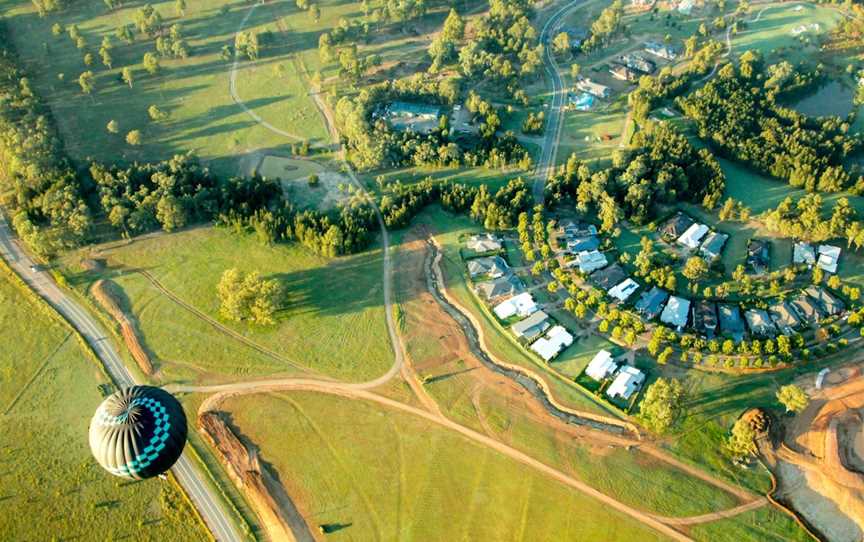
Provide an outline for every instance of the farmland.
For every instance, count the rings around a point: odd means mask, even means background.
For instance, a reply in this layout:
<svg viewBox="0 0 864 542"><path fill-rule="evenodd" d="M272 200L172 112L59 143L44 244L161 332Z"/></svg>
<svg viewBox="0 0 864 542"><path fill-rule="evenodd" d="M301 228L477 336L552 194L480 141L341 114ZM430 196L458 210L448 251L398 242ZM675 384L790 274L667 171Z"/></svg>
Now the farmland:
<svg viewBox="0 0 864 542"><path fill-rule="evenodd" d="M98 532L103 538L145 537L169 541L208 540L207 535L191 507L172 482L155 480L132 482L107 477L91 458L86 436L90 419L104 392L113 388L96 364L82 349L68 327L55 322L43 307L36 305L4 276L0 280L0 320L4 323L0 336L4 345L0 363L0 452L2 468L0 498L3 502L3 512L0 516L0 529L9 540L39 540L87 538Z"/></svg>

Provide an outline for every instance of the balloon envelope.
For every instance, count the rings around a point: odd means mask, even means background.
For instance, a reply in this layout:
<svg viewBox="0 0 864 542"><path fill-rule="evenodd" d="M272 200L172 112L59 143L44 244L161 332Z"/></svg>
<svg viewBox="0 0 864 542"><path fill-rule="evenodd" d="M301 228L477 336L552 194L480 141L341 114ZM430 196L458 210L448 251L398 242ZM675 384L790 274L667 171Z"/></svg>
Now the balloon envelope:
<svg viewBox="0 0 864 542"><path fill-rule="evenodd" d="M118 391L104 400L92 418L89 431L89 439L92 454L102 467L110 473L122 477L133 479L144 479L159 475L171 468L181 454L187 438L187 420L181 405L172 395L160 388L148 386L133 386Z"/></svg>

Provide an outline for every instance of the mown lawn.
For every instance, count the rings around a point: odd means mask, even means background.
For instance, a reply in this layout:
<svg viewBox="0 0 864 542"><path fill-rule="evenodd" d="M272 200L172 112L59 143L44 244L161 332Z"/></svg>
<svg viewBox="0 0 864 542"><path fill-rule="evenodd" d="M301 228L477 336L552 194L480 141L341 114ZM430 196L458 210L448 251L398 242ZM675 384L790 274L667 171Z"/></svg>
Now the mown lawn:
<svg viewBox="0 0 864 542"><path fill-rule="evenodd" d="M539 540L550 539L657 540L660 536L592 499L553 481L537 472L422 419L361 401L304 393L241 397L229 400L224 406L241 432L261 449L262 458L275 467L283 484L313 525L341 525L327 537L334 540L406 539L429 540ZM283 421L277 426L267 422L273 415Z"/></svg>
<svg viewBox="0 0 864 542"><path fill-rule="evenodd" d="M393 359L386 331L383 303L381 249L373 248L355 256L332 259L320 258L297 244L262 245L250 235L236 235L222 228L200 227L173 234L141 238L128 245L118 244L113 248L103 247L101 256L109 265L103 272L72 276L71 281L82 293L98 276L111 276L125 291L128 303L143 333L146 345L155 355L165 381L192 379L201 382L278 374L296 374L300 367L324 375L347 380L363 380L376 377L386 371ZM223 272L232 266L246 272L257 270L266 278L277 278L287 291L285 308L277 314L277 323L271 327L221 321L216 287ZM278 359L258 352L234 338L221 332L169 299L136 270L146 270L179 298L258 344L278 354ZM67 256L66 263L74 270L79 259L88 255L87 251Z"/></svg>
<svg viewBox="0 0 864 542"><path fill-rule="evenodd" d="M209 540L207 533L173 482L154 480L138 482L125 481L105 473L91 457L87 437L90 418L102 399L100 391L113 389L94 361L87 357L68 328L57 323L12 285L4 275L0 279L0 338L3 344L0 365L0 526L4 540L27 540L120 539L129 538L174 541Z"/></svg>

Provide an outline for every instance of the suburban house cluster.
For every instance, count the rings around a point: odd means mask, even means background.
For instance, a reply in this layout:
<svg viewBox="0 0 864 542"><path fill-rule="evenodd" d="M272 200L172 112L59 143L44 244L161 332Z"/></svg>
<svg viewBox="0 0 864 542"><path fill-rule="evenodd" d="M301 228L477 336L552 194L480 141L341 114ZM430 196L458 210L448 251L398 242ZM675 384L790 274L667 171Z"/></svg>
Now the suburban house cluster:
<svg viewBox="0 0 864 542"><path fill-rule="evenodd" d="M475 291L489 303L495 316L501 321L509 324L509 328L514 337L545 361L549 362L573 343L574 337L562 326L557 324L536 302L531 293L527 291L523 282L513 271L500 255L491 255L469 259L467 263L468 272L474 284ZM477 254L497 252L501 252L503 248L501 241L488 232L471 236L465 246Z"/></svg>
<svg viewBox="0 0 864 542"><path fill-rule="evenodd" d="M473 122L470 112L461 104L454 105L448 114L445 107L439 105L399 101L394 101L378 108L372 114L373 119L384 119L397 131L409 131L419 134L428 134L441 127L441 119L446 113L448 117L451 135L456 134L464 134L469 135L477 132L477 128Z"/></svg>
<svg viewBox="0 0 864 542"><path fill-rule="evenodd" d="M601 383L611 381L605 391L606 395L611 399L619 398L628 401L640 388L645 382L646 376L642 371L635 367L624 364L619 365L609 351L603 349L596 354L585 369L585 374L592 379Z"/></svg>

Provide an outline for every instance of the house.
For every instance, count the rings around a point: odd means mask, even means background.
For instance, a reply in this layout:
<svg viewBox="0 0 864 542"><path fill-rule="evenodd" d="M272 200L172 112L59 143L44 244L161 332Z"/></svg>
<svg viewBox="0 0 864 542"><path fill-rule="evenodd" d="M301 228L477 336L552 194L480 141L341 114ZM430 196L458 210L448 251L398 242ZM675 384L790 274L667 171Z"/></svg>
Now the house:
<svg viewBox="0 0 864 542"><path fill-rule="evenodd" d="M504 301L493 308L493 311L500 320L505 320L513 316L526 317L536 312L538 308L532 296L529 292L525 292Z"/></svg>
<svg viewBox="0 0 864 542"><path fill-rule="evenodd" d="M467 264L469 275L473 278L480 276L487 276L492 279L498 278L503 276L509 272L509 265L499 256L486 257L470 259Z"/></svg>
<svg viewBox="0 0 864 542"><path fill-rule="evenodd" d="M710 260L713 260L719 258L726 243L729 237L727 234L716 232L712 232L706 237L701 246L700 250L703 255Z"/></svg>
<svg viewBox="0 0 864 542"><path fill-rule="evenodd" d="M770 264L770 243L766 240L750 239L748 243L746 264L754 273L759 274L766 272Z"/></svg>
<svg viewBox="0 0 864 542"><path fill-rule="evenodd" d="M604 349L599 351L585 369L585 373L591 378L599 382L612 375L617 368L617 364L614 362L612 354L608 351Z"/></svg>
<svg viewBox="0 0 864 542"><path fill-rule="evenodd" d="M845 309L844 303L838 298L823 288L815 286L810 286L804 290L804 293L819 303L826 314L832 316L842 313Z"/></svg>
<svg viewBox="0 0 864 542"><path fill-rule="evenodd" d="M650 74L654 72L656 68L655 63L637 54L627 54L619 57L619 61L629 68L643 73Z"/></svg>
<svg viewBox="0 0 864 542"><path fill-rule="evenodd" d="M808 243L800 242L795 242L793 249L793 264L805 264L812 267L816 262L816 253L813 246Z"/></svg>
<svg viewBox="0 0 864 542"><path fill-rule="evenodd" d="M630 399L634 392L638 390L641 385L645 380L645 375L640 370L630 366L623 366L620 370L610 386L606 391L607 396L611 398L620 397L626 401Z"/></svg>
<svg viewBox="0 0 864 542"><path fill-rule="evenodd" d="M679 212L666 222L660 229L660 234L668 240L676 240L695 223L689 216Z"/></svg>
<svg viewBox="0 0 864 542"><path fill-rule="evenodd" d="M615 286L625 280L628 275L619 264L614 264L606 268L596 271L591 274L590 278L598 287L607 292Z"/></svg>
<svg viewBox="0 0 864 542"><path fill-rule="evenodd" d="M482 233L471 236L466 243L467 248L478 253L482 253L498 251L502 249L502 243L493 235L489 233Z"/></svg>
<svg viewBox="0 0 864 542"><path fill-rule="evenodd" d="M409 131L426 134L431 132L439 127L439 120L442 110L440 106L434 105L397 101L391 103L384 108L384 116L396 130Z"/></svg>
<svg viewBox="0 0 864 542"><path fill-rule="evenodd" d="M616 64L611 67L609 71L612 76L617 79L628 82L637 81L643 74L623 65Z"/></svg>
<svg viewBox="0 0 864 542"><path fill-rule="evenodd" d="M800 326L801 322L794 310L786 301L780 300L771 305L768 310L769 313L776 326L783 334L788 335L792 333L792 331Z"/></svg>
<svg viewBox="0 0 864 542"><path fill-rule="evenodd" d="M564 220L561 225L562 230L567 237L596 236L598 231L595 225L587 223L581 223L570 220Z"/></svg>
<svg viewBox="0 0 864 542"><path fill-rule="evenodd" d="M564 327L557 325L549 330L546 335L533 343L530 348L543 359L548 362L555 358L561 352L573 343L573 337Z"/></svg>
<svg viewBox="0 0 864 542"><path fill-rule="evenodd" d="M577 89L592 95L598 98L610 98L612 94L612 90L608 87L598 83L594 82L589 78L584 78L577 81L576 86Z"/></svg>
<svg viewBox="0 0 864 542"><path fill-rule="evenodd" d="M677 242L691 249L696 249L699 247L702 240L709 232L709 227L703 224L693 223L677 240Z"/></svg>
<svg viewBox="0 0 864 542"><path fill-rule="evenodd" d="M653 55L668 60L675 60L678 56L678 51L673 47L654 41L644 43L644 50Z"/></svg>
<svg viewBox="0 0 864 542"><path fill-rule="evenodd" d="M826 314L818 303L803 292L791 302L792 306L797 313L801 321L811 325L818 324L820 320L826 316Z"/></svg>
<svg viewBox="0 0 864 542"><path fill-rule="evenodd" d="M568 263L568 267L577 267L583 273L591 273L606 266L608 263L606 256L602 253L596 250L580 252L576 255L575 259Z"/></svg>
<svg viewBox="0 0 864 542"><path fill-rule="evenodd" d="M707 300L702 299L694 302L693 313L693 329L703 334L710 338L714 336L717 331L718 321L715 303Z"/></svg>
<svg viewBox="0 0 864 542"><path fill-rule="evenodd" d="M565 239L567 250L573 253L596 251L600 245L600 239L595 235L587 235L585 236L567 236Z"/></svg>
<svg viewBox="0 0 864 542"><path fill-rule="evenodd" d="M487 300L491 302L511 297L524 292L524 285L520 278L514 274L509 274L489 281L477 283L475 286L476 291Z"/></svg>
<svg viewBox="0 0 864 542"><path fill-rule="evenodd" d="M737 305L727 304L718 304L718 314L721 333L725 335L730 336L737 341L743 339L745 328L740 309Z"/></svg>
<svg viewBox="0 0 864 542"><path fill-rule="evenodd" d="M524 339L530 342L541 334L550 327L549 317L544 311L540 310L535 312L523 320L511 326L511 330L518 339Z"/></svg>
<svg viewBox="0 0 864 542"><path fill-rule="evenodd" d="M630 297L632 296L639 287L639 283L628 277L627 279L615 286L608 291L608 295L623 303Z"/></svg>
<svg viewBox="0 0 864 542"><path fill-rule="evenodd" d="M663 309L665 302L669 298L669 294L655 285L650 291L643 293L635 306L635 310L647 319L652 320L658 317Z"/></svg>
<svg viewBox="0 0 864 542"><path fill-rule="evenodd" d="M773 337L776 333L776 328L772 320L767 311L753 308L755 309L750 309L745 312L745 318L748 327L753 335L764 337Z"/></svg>
<svg viewBox="0 0 864 542"><path fill-rule="evenodd" d="M822 269L827 272L834 274L836 273L842 248L830 245L820 245L818 248L818 254L817 265Z"/></svg>
<svg viewBox="0 0 864 542"><path fill-rule="evenodd" d="M471 114L465 106L458 104L454 106L450 116L450 122L451 134L457 133L464 134L476 134L478 130L477 126L473 123Z"/></svg>
<svg viewBox="0 0 864 542"><path fill-rule="evenodd" d="M679 329L683 329L687 325L690 306L690 300L676 296L671 296L661 314L660 319L662 322L675 327Z"/></svg>

